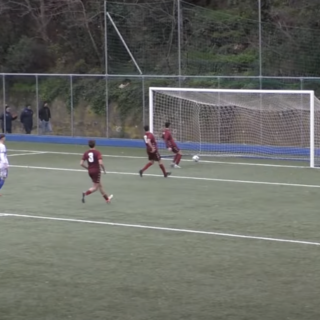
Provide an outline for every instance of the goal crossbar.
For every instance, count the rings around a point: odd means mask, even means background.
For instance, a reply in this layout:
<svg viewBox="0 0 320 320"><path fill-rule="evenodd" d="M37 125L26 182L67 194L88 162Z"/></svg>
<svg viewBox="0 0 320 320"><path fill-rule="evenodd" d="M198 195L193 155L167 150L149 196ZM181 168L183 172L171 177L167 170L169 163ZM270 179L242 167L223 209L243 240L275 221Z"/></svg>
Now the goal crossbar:
<svg viewBox="0 0 320 320"><path fill-rule="evenodd" d="M198 88L184 88L164 87L149 87L149 92L156 91L167 91L186 92L190 91L201 92L210 92L231 93L254 93L252 92L259 93L274 93L279 94L277 93L286 94L312 94L315 92L312 90L278 90L256 89L220 89Z"/></svg>

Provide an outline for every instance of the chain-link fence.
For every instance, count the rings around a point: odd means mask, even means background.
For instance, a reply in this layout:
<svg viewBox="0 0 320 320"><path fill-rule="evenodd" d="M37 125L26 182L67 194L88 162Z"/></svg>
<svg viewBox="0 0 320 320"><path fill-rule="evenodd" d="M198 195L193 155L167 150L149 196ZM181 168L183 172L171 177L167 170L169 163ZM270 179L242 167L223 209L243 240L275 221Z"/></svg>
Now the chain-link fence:
<svg viewBox="0 0 320 320"><path fill-rule="evenodd" d="M66 136L88 136L118 138L140 138L143 124L148 122L149 114L148 87L184 87L201 88L205 87L216 88L276 89L315 90L316 95L320 96L320 78L233 77L183 77L141 76L131 77L95 75L22 75L16 74L12 75L2 74L0 80L0 95L2 99L2 108L1 113L8 111L18 118L12 122L12 133L24 133L25 129L20 120L21 113L29 104L34 113L32 134L50 134ZM51 120L52 132L44 130L40 113L45 102L47 102L51 112ZM11 108L6 110L7 105Z"/></svg>
<svg viewBox="0 0 320 320"><path fill-rule="evenodd" d="M186 87L268 89L312 89L320 97L320 73L317 68L320 64L320 27L308 28L302 27L300 22L291 21L284 25L274 18L269 17L270 10L266 10L259 0L250 2L252 9L249 14L246 6L248 2L235 0L227 2L238 10L211 10L180 0L151 0L146 2L138 1L115 2L111 1L105 2L105 16L104 44L100 55L105 57L105 74L0 74L0 98L2 102L1 113L5 113L7 105L11 108L6 110L18 118L12 122L12 133L26 132L20 120L20 115L28 103L33 112L32 134L51 134L69 136L82 136L140 138L142 125L148 121L148 90L149 86L174 87ZM46 129L39 114L46 100L50 108L52 131ZM313 19L309 16L300 19ZM1 122L6 127L6 121Z"/></svg>

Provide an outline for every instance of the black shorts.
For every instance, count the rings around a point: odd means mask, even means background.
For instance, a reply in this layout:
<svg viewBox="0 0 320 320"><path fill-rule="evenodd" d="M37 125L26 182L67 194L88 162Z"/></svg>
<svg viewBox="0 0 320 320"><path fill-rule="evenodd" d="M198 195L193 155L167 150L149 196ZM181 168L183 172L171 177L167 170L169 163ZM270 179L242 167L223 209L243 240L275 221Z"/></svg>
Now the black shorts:
<svg viewBox="0 0 320 320"><path fill-rule="evenodd" d="M92 181L92 182L97 184L100 183L101 173L102 172L89 172L89 175Z"/></svg>
<svg viewBox="0 0 320 320"><path fill-rule="evenodd" d="M175 146L171 148L172 152L176 154L181 150L176 146Z"/></svg>
<svg viewBox="0 0 320 320"><path fill-rule="evenodd" d="M161 160L161 157L158 151L152 153L148 152L148 157L149 161L157 161L157 162Z"/></svg>

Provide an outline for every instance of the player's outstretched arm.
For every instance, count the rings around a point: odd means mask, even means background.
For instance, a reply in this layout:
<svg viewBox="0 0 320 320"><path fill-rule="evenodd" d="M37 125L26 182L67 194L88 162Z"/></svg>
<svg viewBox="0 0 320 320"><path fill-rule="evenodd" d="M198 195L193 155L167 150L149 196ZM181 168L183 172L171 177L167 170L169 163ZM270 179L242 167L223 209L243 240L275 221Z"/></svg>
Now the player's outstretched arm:
<svg viewBox="0 0 320 320"><path fill-rule="evenodd" d="M80 162L80 166L86 169L87 171L88 169L88 167L84 164L84 160L81 160Z"/></svg>
<svg viewBox="0 0 320 320"><path fill-rule="evenodd" d="M1 147L0 150L0 163L3 167L5 170L8 166L8 160L5 153L5 148L3 148L0 146Z"/></svg>
<svg viewBox="0 0 320 320"><path fill-rule="evenodd" d="M169 131L165 131L162 136L167 149L170 151L172 151L170 140L172 139L171 135Z"/></svg>
<svg viewBox="0 0 320 320"><path fill-rule="evenodd" d="M146 142L148 146L149 146L152 151L150 152L154 152L155 150L154 146L152 144L150 139L146 139Z"/></svg>
<svg viewBox="0 0 320 320"><path fill-rule="evenodd" d="M167 149L170 151L172 150L171 147L171 146L168 139L164 139L165 144Z"/></svg>
<svg viewBox="0 0 320 320"><path fill-rule="evenodd" d="M106 171L102 160L100 158L99 163L99 164L101 168L105 175L106 173Z"/></svg>

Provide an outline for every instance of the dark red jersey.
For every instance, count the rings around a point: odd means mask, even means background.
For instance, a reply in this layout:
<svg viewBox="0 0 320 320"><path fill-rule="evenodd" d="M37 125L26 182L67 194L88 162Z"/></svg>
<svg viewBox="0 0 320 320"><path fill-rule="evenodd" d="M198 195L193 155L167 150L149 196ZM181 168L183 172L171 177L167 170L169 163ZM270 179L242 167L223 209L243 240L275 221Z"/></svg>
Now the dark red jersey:
<svg viewBox="0 0 320 320"><path fill-rule="evenodd" d="M167 148L172 148L177 147L177 146L171 134L170 130L166 128L163 132L162 137L165 143Z"/></svg>
<svg viewBox="0 0 320 320"><path fill-rule="evenodd" d="M91 172L100 172L100 167L99 160L102 160L102 156L100 152L98 150L90 149L83 154L82 160L87 161L88 165L88 171Z"/></svg>
<svg viewBox="0 0 320 320"><path fill-rule="evenodd" d="M149 153L153 151L152 149L147 142L147 140L150 140L150 142L153 147L155 152L159 151L158 150L157 143L154 136L151 132L146 132L144 136L144 140L146 145L147 152Z"/></svg>

